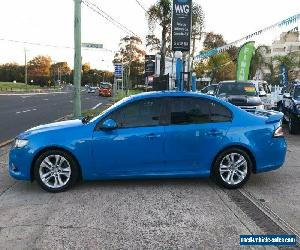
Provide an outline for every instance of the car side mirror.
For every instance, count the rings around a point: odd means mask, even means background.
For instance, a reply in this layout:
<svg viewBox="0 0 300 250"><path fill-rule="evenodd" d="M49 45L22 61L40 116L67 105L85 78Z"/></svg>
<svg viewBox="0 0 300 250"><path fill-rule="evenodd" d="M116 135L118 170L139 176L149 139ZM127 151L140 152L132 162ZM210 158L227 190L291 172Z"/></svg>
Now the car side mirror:
<svg viewBox="0 0 300 250"><path fill-rule="evenodd" d="M259 91L259 96L261 97L265 97L267 95L265 91Z"/></svg>
<svg viewBox="0 0 300 250"><path fill-rule="evenodd" d="M284 93L283 97L286 98L290 99L291 97L290 93Z"/></svg>
<svg viewBox="0 0 300 250"><path fill-rule="evenodd" d="M113 130L117 128L117 124L115 120L111 119L108 119L106 120L102 123L101 128L103 130Z"/></svg>

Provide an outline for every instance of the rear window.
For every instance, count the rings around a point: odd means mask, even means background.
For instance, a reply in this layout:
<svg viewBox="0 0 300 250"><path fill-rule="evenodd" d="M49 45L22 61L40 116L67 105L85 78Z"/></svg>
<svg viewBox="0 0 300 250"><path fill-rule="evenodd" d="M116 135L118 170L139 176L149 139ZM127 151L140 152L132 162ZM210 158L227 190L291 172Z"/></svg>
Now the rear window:
<svg viewBox="0 0 300 250"><path fill-rule="evenodd" d="M258 96L256 95L258 95L254 84L250 83L236 82L229 82L225 83L220 83L220 88L219 86L218 94L219 96L224 95L224 96L235 95Z"/></svg>

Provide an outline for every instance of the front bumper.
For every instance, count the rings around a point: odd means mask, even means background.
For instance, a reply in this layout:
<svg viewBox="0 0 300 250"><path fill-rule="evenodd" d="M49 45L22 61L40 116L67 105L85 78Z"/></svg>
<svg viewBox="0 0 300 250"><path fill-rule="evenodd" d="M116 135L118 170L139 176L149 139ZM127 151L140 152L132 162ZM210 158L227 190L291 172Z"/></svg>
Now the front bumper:
<svg viewBox="0 0 300 250"><path fill-rule="evenodd" d="M22 148L11 148L11 149L9 153L8 166L8 171L11 176L12 177L18 180L31 180L31 174L30 172L32 159L28 149L29 148L26 147Z"/></svg>

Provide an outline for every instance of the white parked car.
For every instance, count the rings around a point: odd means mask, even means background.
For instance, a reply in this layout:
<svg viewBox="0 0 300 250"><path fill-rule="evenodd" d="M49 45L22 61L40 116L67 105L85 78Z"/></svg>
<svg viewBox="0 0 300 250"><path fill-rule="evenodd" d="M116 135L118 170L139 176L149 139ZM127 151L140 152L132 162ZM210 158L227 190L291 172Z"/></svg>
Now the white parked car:
<svg viewBox="0 0 300 250"><path fill-rule="evenodd" d="M276 105L274 99L273 101L271 89L269 85L266 81L258 80L251 80L248 82L252 82L255 85L256 89L256 90L259 94L259 98L260 97L265 109L274 109Z"/></svg>

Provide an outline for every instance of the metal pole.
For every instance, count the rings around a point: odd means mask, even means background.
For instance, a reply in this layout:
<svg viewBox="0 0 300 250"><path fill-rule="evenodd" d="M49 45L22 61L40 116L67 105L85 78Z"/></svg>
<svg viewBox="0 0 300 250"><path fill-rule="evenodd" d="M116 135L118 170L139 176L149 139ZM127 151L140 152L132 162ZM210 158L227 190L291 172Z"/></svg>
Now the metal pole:
<svg viewBox="0 0 300 250"><path fill-rule="evenodd" d="M81 0L74 0L75 5L74 8L74 45L75 49L74 60L74 101L73 99L74 105L74 117L76 118L80 118L81 116L81 101L80 97L81 79L81 67L82 69L81 62Z"/></svg>
<svg viewBox="0 0 300 250"><path fill-rule="evenodd" d="M25 55L25 83L27 86L28 82L28 77L27 74L28 76L27 71L27 53L26 48L24 49Z"/></svg>
<svg viewBox="0 0 300 250"><path fill-rule="evenodd" d="M191 79L192 81L191 77L192 79L191 74L191 64L190 66L191 59L190 61L191 57L190 50L188 54L188 59L187 64L188 62L187 69L188 74L187 87L187 91L190 91L191 83L192 82Z"/></svg>

